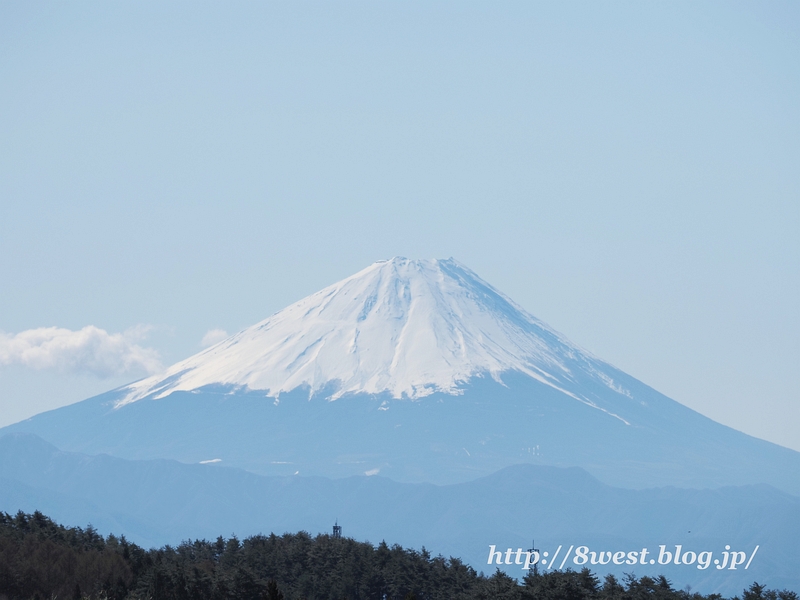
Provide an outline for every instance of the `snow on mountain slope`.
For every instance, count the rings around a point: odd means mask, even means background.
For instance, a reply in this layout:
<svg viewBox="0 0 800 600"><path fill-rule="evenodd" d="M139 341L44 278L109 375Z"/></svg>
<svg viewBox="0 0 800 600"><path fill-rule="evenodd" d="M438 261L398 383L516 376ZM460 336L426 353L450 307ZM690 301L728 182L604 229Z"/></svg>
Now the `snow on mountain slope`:
<svg viewBox="0 0 800 600"><path fill-rule="evenodd" d="M265 320L169 368L166 372L134 383L118 406L147 397L162 398L175 391L187 391L218 383L262 391L271 398L306 385L312 394L332 390L331 400L350 393L387 394L394 398L418 399L436 392L459 394L459 386L476 376L489 376L500 382L502 372L519 371L599 409L592 401L569 390L571 368L578 363L614 391L624 394L602 371L602 363L576 347L455 260L412 260L397 258L379 262L276 313Z"/></svg>
<svg viewBox="0 0 800 600"><path fill-rule="evenodd" d="M415 261L398 258L376 264L293 305L156 376L12 425L2 431L33 433L65 450L130 458L169 458L191 463L213 460L263 474L296 474L341 477L377 473L400 481L444 484L470 480L520 462L582 467L610 484L638 488L656 485L711 486L768 483L793 494L800 494L800 455L717 424L576 347L454 260Z"/></svg>

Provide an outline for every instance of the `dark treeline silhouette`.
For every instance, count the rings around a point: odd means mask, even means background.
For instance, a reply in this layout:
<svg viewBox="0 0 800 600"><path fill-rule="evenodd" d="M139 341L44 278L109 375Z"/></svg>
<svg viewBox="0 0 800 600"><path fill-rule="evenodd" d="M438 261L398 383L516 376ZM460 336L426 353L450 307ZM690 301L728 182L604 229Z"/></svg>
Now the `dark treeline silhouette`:
<svg viewBox="0 0 800 600"><path fill-rule="evenodd" d="M93 528L68 528L57 524L41 513L9 515L0 511L0 600L62 599L241 600L338 600L342 599L445 600L467 599L560 600L721 600L720 595L702 595L673 589L667 579L628 576L621 581L609 574L602 583L588 570L528 574L521 583L499 571L486 577L455 558L432 557L424 548L420 552L380 543L377 547L350 539L321 535L312 538L306 533L249 537L242 541L235 537L213 541L187 541L175 547L145 550L121 537L99 535ZM739 600L799 600L795 592L770 590L754 583Z"/></svg>

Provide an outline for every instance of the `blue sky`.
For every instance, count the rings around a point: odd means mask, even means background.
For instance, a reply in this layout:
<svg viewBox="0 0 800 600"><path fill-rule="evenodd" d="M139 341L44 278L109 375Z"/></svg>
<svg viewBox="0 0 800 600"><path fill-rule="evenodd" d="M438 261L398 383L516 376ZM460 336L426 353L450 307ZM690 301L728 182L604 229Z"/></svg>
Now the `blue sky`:
<svg viewBox="0 0 800 600"><path fill-rule="evenodd" d="M735 428L800 450L800 400L797 383L800 337L800 8L791 2L641 2L113 3L4 2L0 4L0 362L0 426L111 388L198 351L209 330L237 331L312 292L388 256L454 257L578 344L692 408Z"/></svg>

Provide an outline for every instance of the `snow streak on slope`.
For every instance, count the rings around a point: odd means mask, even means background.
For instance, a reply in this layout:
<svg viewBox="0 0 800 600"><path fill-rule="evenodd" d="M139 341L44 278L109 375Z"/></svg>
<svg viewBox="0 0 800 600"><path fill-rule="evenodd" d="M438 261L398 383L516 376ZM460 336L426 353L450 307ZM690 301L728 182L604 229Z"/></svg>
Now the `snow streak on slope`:
<svg viewBox="0 0 800 600"><path fill-rule="evenodd" d="M598 363L455 260L412 260L397 258L375 264L280 311L265 320L169 368L167 372L133 383L121 405L149 396L159 398L179 390L189 391L213 384L224 384L265 391L267 396L274 396L306 385L312 394L324 390L334 399L350 393L389 394L394 398L417 399L438 391L458 395L460 386L474 376L490 376L499 381L503 371L520 371L587 403L564 388L565 378L569 381L570 362Z"/></svg>

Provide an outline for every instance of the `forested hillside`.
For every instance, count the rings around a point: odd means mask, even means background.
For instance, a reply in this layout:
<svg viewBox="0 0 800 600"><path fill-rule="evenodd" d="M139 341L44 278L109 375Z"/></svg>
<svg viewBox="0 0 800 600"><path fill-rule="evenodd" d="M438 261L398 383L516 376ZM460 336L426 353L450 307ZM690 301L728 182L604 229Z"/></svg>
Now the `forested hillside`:
<svg viewBox="0 0 800 600"><path fill-rule="evenodd" d="M147 550L110 534L106 539L91 528L65 528L40 513L11 515L0 512L0 600L96 599L119 600L127 599L312 600L368 599L427 600L473 599L602 600L717 600L721 597L674 590L666 578L628 577L622 581L608 575L602 583L589 570L528 574L521 583L500 572L485 577L455 558L432 557L426 550L418 551L381 543L377 545L324 535L312 537L306 533L276 535L182 542L179 546ZM774 591L756 583L742 593L742 600L798 600L797 594L791 591Z"/></svg>

